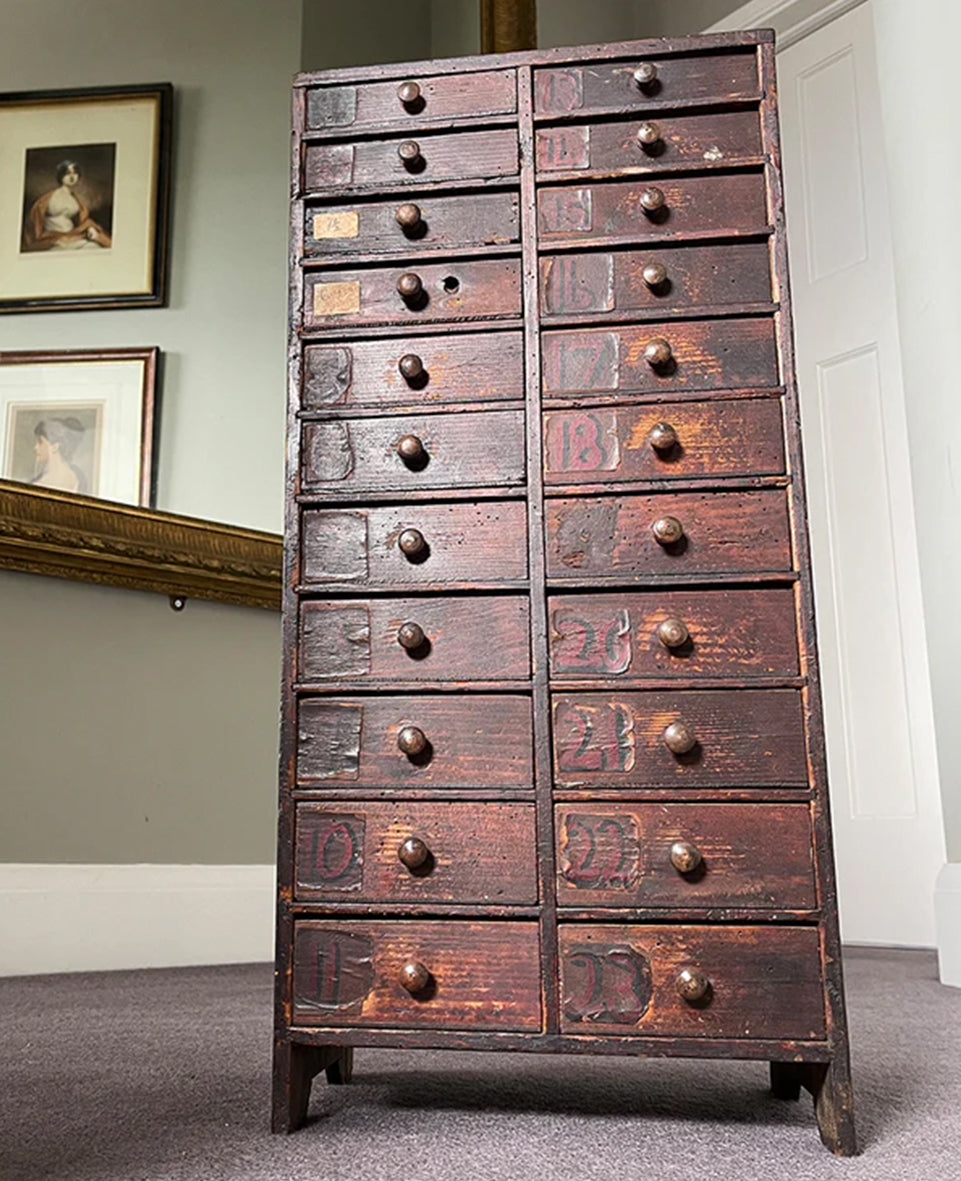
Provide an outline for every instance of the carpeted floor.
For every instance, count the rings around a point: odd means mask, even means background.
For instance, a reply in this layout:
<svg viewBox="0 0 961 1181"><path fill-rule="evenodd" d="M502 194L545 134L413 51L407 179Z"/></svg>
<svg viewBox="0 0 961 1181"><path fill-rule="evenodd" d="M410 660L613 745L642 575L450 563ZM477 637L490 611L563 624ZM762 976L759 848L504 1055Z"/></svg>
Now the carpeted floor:
<svg viewBox="0 0 961 1181"><path fill-rule="evenodd" d="M849 1161L832 1158L820 1144L807 1096L798 1105L769 1098L765 1064L370 1050L357 1053L354 1084L345 1088L315 1083L309 1125L290 1138L269 1135L271 970L265 965L10 979L0 979L0 1177L5 1181L338 1181L560 1180L744 1181L843 1178L853 1181L961 1181L961 991L938 985L934 955L920 952L850 951L846 960L858 1117L864 1156Z"/></svg>

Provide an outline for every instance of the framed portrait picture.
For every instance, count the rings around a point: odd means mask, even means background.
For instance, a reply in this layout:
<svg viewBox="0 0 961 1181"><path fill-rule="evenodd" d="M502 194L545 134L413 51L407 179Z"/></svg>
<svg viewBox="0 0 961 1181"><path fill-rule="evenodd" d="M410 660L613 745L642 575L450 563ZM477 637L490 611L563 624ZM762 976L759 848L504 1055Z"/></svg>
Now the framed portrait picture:
<svg viewBox="0 0 961 1181"><path fill-rule="evenodd" d="M46 488L141 506L151 506L153 493L153 462L158 351L156 347L90 351L0 352L0 478Z"/></svg>
<svg viewBox="0 0 961 1181"><path fill-rule="evenodd" d="M91 89L0 94L0 312L160 306L165 302L172 85L168 84Z"/></svg>

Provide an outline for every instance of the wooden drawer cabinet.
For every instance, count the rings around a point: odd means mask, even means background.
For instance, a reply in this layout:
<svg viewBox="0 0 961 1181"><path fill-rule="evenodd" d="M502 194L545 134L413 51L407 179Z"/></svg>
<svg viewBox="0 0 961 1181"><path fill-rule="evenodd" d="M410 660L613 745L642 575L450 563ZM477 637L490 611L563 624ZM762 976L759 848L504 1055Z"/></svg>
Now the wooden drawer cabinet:
<svg viewBox="0 0 961 1181"><path fill-rule="evenodd" d="M278 865L274 1130L291 1132L305 1121L313 1077L348 1082L357 1046L743 1058L767 1063L777 1097L811 1091L823 1142L837 1154L856 1152L792 344L771 35L763 31L300 75L294 86L283 684Z"/></svg>

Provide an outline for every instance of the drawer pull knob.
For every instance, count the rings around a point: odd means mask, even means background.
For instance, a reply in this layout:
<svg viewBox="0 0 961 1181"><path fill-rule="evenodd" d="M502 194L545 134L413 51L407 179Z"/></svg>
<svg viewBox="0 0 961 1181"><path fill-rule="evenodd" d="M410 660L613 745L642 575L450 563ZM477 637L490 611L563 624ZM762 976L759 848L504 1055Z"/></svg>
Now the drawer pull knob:
<svg viewBox="0 0 961 1181"><path fill-rule="evenodd" d="M683 1000L689 1003L695 1003L705 998L710 990L711 982L707 975L699 968L695 966L685 966L678 973L676 979L676 985L678 993Z"/></svg>
<svg viewBox="0 0 961 1181"><path fill-rule="evenodd" d="M697 744L697 740L693 730L681 720L667 726L663 733L663 742L674 755L682 755L691 751Z"/></svg>
<svg viewBox="0 0 961 1181"><path fill-rule="evenodd" d="M414 168L421 162L422 158L420 147L417 141L411 140L406 140L399 145L397 150L399 158L403 164L409 168Z"/></svg>
<svg viewBox="0 0 961 1181"><path fill-rule="evenodd" d="M643 355L646 362L653 368L658 369L666 366L674 359L670 343L665 338L652 338L645 346Z"/></svg>
<svg viewBox="0 0 961 1181"><path fill-rule="evenodd" d="M663 191L655 186L649 186L643 190L640 196L640 203L644 212L648 214L653 214L658 212L664 208L666 200Z"/></svg>
<svg viewBox="0 0 961 1181"><path fill-rule="evenodd" d="M679 520L671 515L656 519L652 526L652 533L656 541L663 546L673 545L680 541L684 535L683 526Z"/></svg>
<svg viewBox="0 0 961 1181"><path fill-rule="evenodd" d="M398 851L398 858L408 870L415 870L424 866L431 857L431 851L424 841L416 837L410 837L401 844Z"/></svg>
<svg viewBox="0 0 961 1181"><path fill-rule="evenodd" d="M422 224L422 212L419 206L414 203L403 203L397 209L395 213L395 219L398 225L405 231L410 232L415 230Z"/></svg>
<svg viewBox="0 0 961 1181"><path fill-rule="evenodd" d="M637 130L636 137L642 148L650 148L654 147L660 143L662 138L659 126L657 123L645 121L640 124Z"/></svg>
<svg viewBox="0 0 961 1181"><path fill-rule="evenodd" d="M659 288L665 284L667 280L667 268L661 263L657 262L653 262L645 265L642 271L642 279L648 288L653 289Z"/></svg>
<svg viewBox="0 0 961 1181"><path fill-rule="evenodd" d="M651 430L648 437L650 444L654 450L661 452L667 452L673 449L678 443L678 435L675 429L671 424L662 421L655 424Z"/></svg>
<svg viewBox="0 0 961 1181"><path fill-rule="evenodd" d="M651 62L641 62L635 69L633 73L634 80L639 87L646 87L651 85L657 78L658 71L656 65Z"/></svg>
<svg viewBox="0 0 961 1181"><path fill-rule="evenodd" d="M398 88L397 92L399 100L403 106L408 107L415 105L421 97L421 90L419 85L413 81L404 81Z"/></svg>
<svg viewBox="0 0 961 1181"><path fill-rule="evenodd" d="M420 276L412 272L405 272L398 277L397 284L397 291L404 300L408 302L416 301L423 295L423 284Z"/></svg>
<svg viewBox="0 0 961 1181"><path fill-rule="evenodd" d="M674 868L681 874L690 874L700 866L703 859L700 850L694 845L689 842L681 840L673 843L670 849L670 861Z"/></svg>
<svg viewBox="0 0 961 1181"><path fill-rule="evenodd" d="M414 994L424 991L430 983L432 978L431 973L425 965L416 961L411 961L404 964L400 973L399 982L409 993Z"/></svg>
<svg viewBox="0 0 961 1181"><path fill-rule="evenodd" d="M426 541L422 533L418 529L410 528L402 531L399 536L398 541L399 547L406 556L413 557L420 555L426 549Z"/></svg>
<svg viewBox="0 0 961 1181"><path fill-rule="evenodd" d="M407 651L413 651L419 649L426 641L426 634L418 623L411 621L405 621L397 631L397 643Z"/></svg>
<svg viewBox="0 0 961 1181"><path fill-rule="evenodd" d="M396 445L396 450L401 459L407 464L413 465L423 461L427 454L426 450L422 441L419 437L413 434L406 434L400 438Z"/></svg>
<svg viewBox="0 0 961 1181"><path fill-rule="evenodd" d="M423 730L414 726L404 726L398 731L397 744L399 749L408 756L416 756L421 754L428 748L428 740Z"/></svg>
<svg viewBox="0 0 961 1181"><path fill-rule="evenodd" d="M664 620L657 626L657 637L664 646L670 649L679 648L686 644L690 637L688 629L682 620L672 617Z"/></svg>
<svg viewBox="0 0 961 1181"><path fill-rule="evenodd" d="M415 381L423 375L424 371L424 365L421 357L415 354L405 354L400 359L398 363L398 369L401 374L408 383Z"/></svg>

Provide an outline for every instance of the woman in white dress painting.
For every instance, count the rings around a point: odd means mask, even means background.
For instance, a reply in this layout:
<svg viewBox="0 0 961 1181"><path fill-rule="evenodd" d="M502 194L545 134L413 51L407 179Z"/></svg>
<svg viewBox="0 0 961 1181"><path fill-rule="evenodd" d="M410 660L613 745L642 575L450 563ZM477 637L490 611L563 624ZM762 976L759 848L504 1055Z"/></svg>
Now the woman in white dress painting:
<svg viewBox="0 0 961 1181"><path fill-rule="evenodd" d="M99 250L112 246L111 237L103 228L90 218L88 209L77 191L82 175L81 169L75 161L65 160L58 165L56 172L58 187L38 198L31 208L25 221L23 233L23 250L28 251L63 250Z"/></svg>

